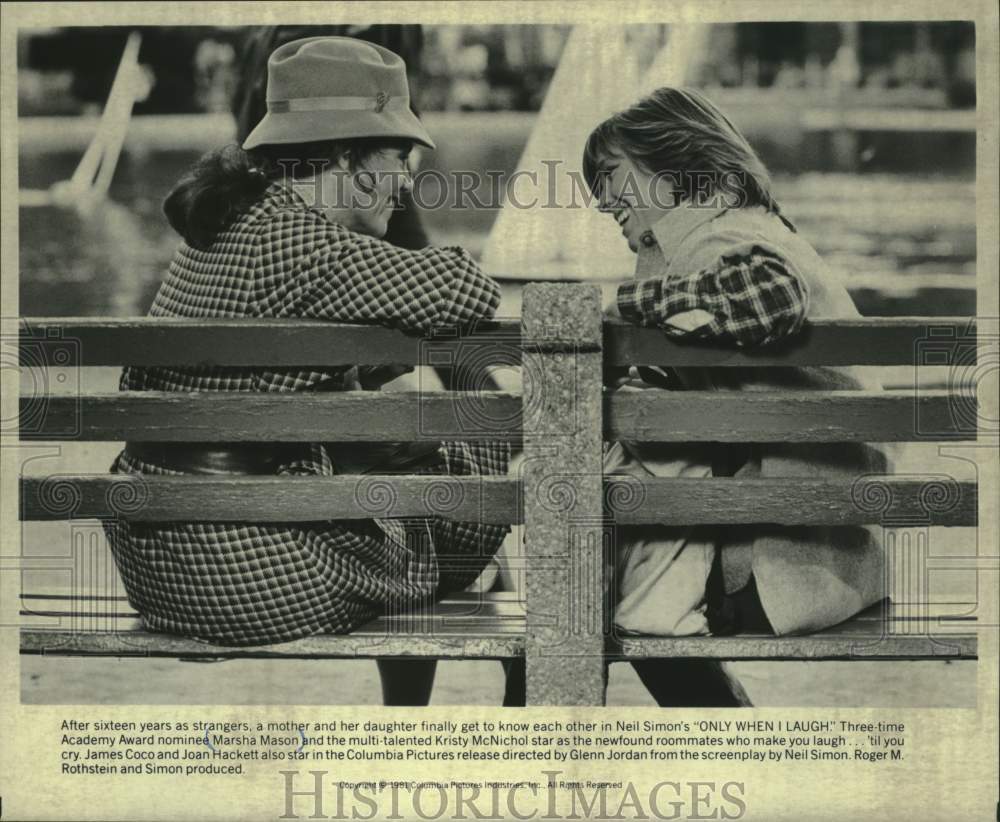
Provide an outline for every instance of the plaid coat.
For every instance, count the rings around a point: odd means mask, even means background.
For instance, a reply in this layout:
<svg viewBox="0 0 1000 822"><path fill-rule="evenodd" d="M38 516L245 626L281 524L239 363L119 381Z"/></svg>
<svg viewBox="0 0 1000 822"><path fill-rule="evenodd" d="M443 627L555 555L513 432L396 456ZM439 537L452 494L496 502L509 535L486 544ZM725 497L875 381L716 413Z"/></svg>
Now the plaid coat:
<svg viewBox="0 0 1000 822"><path fill-rule="evenodd" d="M148 628L235 646L287 641L318 632L347 632L387 611L413 608L473 582L500 545L508 528L435 519L320 522L295 524L110 522L106 527L112 550L130 600ZM499 302L499 287L459 248L403 250L375 238L357 234L310 209L290 188L275 182L256 204L204 251L182 244L154 301L150 316L217 317L302 317L354 322L379 322L417 333L493 315ZM120 380L123 391L262 391L345 390L359 387L357 368L329 371L199 367L191 368L126 368ZM424 472L467 475L506 474L509 447L495 443L447 443L438 449L438 459ZM277 470L278 474L331 476L338 470L324 444L312 443L301 449ZM179 473L121 452L112 471L162 475Z"/></svg>

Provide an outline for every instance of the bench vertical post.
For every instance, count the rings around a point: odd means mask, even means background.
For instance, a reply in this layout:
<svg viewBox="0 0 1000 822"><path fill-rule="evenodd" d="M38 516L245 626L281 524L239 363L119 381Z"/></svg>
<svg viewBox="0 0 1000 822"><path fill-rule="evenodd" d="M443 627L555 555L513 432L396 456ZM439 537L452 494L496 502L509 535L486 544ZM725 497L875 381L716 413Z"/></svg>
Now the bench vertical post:
<svg viewBox="0 0 1000 822"><path fill-rule="evenodd" d="M603 705L605 695L604 662L604 602L603 591L604 546L602 448L602 327L600 289L586 284L540 283L526 285L523 296L524 518L527 567L527 630L526 643L527 701L529 705Z"/></svg>

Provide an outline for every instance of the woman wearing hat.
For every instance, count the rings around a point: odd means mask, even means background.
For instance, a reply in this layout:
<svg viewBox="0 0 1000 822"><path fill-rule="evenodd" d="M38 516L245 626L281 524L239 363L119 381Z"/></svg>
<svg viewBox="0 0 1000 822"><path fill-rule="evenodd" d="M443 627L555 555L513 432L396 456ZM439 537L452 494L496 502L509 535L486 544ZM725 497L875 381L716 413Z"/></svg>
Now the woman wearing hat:
<svg viewBox="0 0 1000 822"><path fill-rule="evenodd" d="M435 144L409 108L405 63L390 50L350 38L315 37L284 44L271 55L268 67L267 114L243 143L209 154L172 190L163 208L183 239L150 311L151 316L214 317L301 317L347 322L379 322L416 333L493 316L500 299L499 288L461 248L404 250L380 240L399 195L409 185L407 155L414 142L432 148ZM149 628L231 645L253 645L291 640L319 632L348 632L386 611L413 608L473 582L502 542L506 527L432 520L331 522L303 525L200 523L145 524L122 521L107 526L112 549L131 602ZM255 473L322 476L399 468L449 474L505 474L509 451L495 442L434 444L419 451L391 445L378 450L307 444L168 445L128 443L111 470L144 474ZM125 369L122 389L166 391L289 391L377 389L400 372L390 369L281 370L209 367ZM431 663L399 688L383 682L389 701L426 702L434 672Z"/></svg>

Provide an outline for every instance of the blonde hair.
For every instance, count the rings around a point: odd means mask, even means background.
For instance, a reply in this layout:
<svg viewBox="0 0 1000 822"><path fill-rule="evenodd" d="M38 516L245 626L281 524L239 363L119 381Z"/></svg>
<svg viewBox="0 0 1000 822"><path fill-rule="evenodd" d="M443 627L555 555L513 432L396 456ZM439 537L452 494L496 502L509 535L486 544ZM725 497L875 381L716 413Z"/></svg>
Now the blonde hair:
<svg viewBox="0 0 1000 822"><path fill-rule="evenodd" d="M583 155L584 176L592 192L599 197L608 159L623 154L650 174L669 175L677 181L679 197L693 202L706 178L712 184L712 194L724 193L733 197L732 206L762 206L775 213L779 213L779 207L772 194L770 176L756 153L733 123L701 93L693 90L664 87L653 92L625 110L611 116L596 127L588 138Z"/></svg>

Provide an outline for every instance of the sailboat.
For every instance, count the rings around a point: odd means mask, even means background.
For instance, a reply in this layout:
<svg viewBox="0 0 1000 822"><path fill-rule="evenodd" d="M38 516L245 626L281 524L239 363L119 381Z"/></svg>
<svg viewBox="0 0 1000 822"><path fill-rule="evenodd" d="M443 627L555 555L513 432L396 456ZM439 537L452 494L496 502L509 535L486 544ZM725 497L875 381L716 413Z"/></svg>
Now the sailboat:
<svg viewBox="0 0 1000 822"><path fill-rule="evenodd" d="M139 32L130 32L104 109L94 135L71 178L58 182L48 189L23 189L19 191L19 206L25 207L55 206L73 208L82 214L90 213L107 196L127 133L135 103L145 99L151 88L150 79L138 64L141 36Z"/></svg>
<svg viewBox="0 0 1000 822"><path fill-rule="evenodd" d="M536 203L533 207L519 207L530 201L525 192L512 192L500 210L484 248L482 263L487 272L500 278L565 279L626 276L631 268L629 249L623 246L616 226L583 200L581 155L586 136L595 124L626 104L634 93L637 80L628 52L624 27L612 28L580 25L571 31L534 127L517 166L518 171L537 176Z"/></svg>
<svg viewBox="0 0 1000 822"><path fill-rule="evenodd" d="M487 272L503 280L532 279L619 280L631 277L636 264L614 221L597 211L582 177L582 152L587 136L596 124L659 86L687 83L705 50L708 26L697 24L677 24L667 27L666 44L656 49L648 66L642 65L642 49L635 47L633 27L575 26L570 34L536 122L516 169L523 175L537 175L535 205L524 207L528 199L523 191L505 201L485 245L482 261Z"/></svg>

